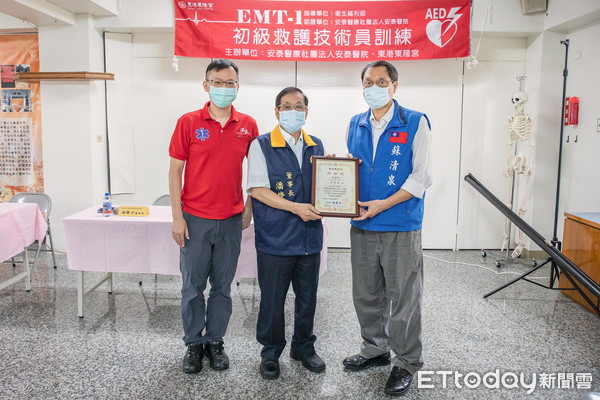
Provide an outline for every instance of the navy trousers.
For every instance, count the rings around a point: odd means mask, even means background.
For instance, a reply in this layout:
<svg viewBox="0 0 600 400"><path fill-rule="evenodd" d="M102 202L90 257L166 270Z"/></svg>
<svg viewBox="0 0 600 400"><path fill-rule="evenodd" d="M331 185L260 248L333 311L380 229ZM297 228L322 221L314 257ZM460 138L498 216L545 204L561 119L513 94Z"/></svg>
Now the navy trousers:
<svg viewBox="0 0 600 400"><path fill-rule="evenodd" d="M287 256L271 255L257 251L258 279L261 292L261 299L257 324L257 341L264 346L261 352L261 358L276 360L280 357L286 344L284 308L287 293L291 282L296 297L294 315L294 333L292 339L291 347L297 354L309 356L315 353L314 346L317 337L313 334L314 318L316 306L320 261L320 253L297 256Z"/></svg>
<svg viewBox="0 0 600 400"><path fill-rule="evenodd" d="M232 311L232 303L230 295L231 284L234 278L241 246L242 226L241 213L224 220L215 220L200 218L184 212L184 218L187 224L190 239L185 241L185 247L180 248L180 268L182 275L182 292L181 307L183 324L185 335L183 339L186 345L193 344L204 344L211 340L221 340L225 334ZM205 301L204 292L207 285L207 279L210 283L210 289L207 303Z"/></svg>

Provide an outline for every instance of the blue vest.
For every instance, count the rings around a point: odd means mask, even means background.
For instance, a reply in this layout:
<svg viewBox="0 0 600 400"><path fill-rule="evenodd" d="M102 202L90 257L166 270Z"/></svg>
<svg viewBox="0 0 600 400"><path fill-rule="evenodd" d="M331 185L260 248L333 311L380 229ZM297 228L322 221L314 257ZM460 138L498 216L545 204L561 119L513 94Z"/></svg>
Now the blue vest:
<svg viewBox="0 0 600 400"><path fill-rule="evenodd" d="M373 143L370 119L371 111L356 115L351 120L348 135L348 149L350 153L362 160L359 169L360 200L365 201L386 199L398 191L412 172L412 145L421 117L427 118L425 114L400 107L394 99L394 112L393 117L378 140L377 150L373 161ZM413 197L407 201L398 204L372 218L361 221L351 221L351 224L361 229L371 231L411 231L421 229L423 220L424 200L424 198Z"/></svg>
<svg viewBox="0 0 600 400"><path fill-rule="evenodd" d="M293 151L286 143L279 129L279 124L272 132L261 135L255 139L259 142L266 161L271 190L283 198L293 202L304 203L311 203L312 166L311 159L313 155L320 156L324 155L324 149L320 140L302 131L304 143L301 169ZM305 222L298 216L290 212L274 208L252 198L255 234L255 245L257 250L264 253L276 255L304 255L320 253L323 243L323 230L321 221L317 220Z"/></svg>

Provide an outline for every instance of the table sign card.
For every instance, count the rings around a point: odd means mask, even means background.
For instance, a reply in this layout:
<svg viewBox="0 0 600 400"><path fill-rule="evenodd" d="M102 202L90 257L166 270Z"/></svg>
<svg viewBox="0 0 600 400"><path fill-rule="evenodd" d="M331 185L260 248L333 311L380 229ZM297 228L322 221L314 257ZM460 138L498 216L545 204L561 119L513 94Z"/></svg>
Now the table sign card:
<svg viewBox="0 0 600 400"><path fill-rule="evenodd" d="M118 211L118 215L121 216L140 217L144 217L149 215L149 208L146 206L120 206Z"/></svg>
<svg viewBox="0 0 600 400"><path fill-rule="evenodd" d="M331 158L320 156L312 156L312 189L311 204L317 208L322 216L335 217L357 217L360 215L358 203L359 197L358 172L359 160L346 158Z"/></svg>

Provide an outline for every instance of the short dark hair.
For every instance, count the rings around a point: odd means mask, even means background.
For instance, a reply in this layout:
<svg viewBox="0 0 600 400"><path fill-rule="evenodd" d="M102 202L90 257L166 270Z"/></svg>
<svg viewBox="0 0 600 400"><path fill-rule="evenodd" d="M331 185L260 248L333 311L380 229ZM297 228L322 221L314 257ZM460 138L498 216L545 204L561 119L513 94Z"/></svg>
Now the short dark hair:
<svg viewBox="0 0 600 400"><path fill-rule="evenodd" d="M368 64L362 69L361 74L361 82L363 81L364 77L365 74L367 70L374 67L378 67L382 66L386 67L388 74L392 82L396 82L398 79L398 73L395 67L390 63L386 61L380 60L376 61L374 61Z"/></svg>
<svg viewBox="0 0 600 400"><path fill-rule="evenodd" d="M303 91L296 87L290 86L291 87L287 87L280 91L276 98L275 104L276 108L280 106L281 104L281 98L287 94L296 92L302 94L304 99L304 104L307 108L308 106L308 98L303 92Z"/></svg>
<svg viewBox="0 0 600 400"><path fill-rule="evenodd" d="M220 58L221 59L216 59L210 62L208 66L207 67L205 75L205 79L208 79L208 73L213 70L218 71L229 68L233 68L236 73L236 76L240 77L239 76L239 71L237 65L228 59Z"/></svg>

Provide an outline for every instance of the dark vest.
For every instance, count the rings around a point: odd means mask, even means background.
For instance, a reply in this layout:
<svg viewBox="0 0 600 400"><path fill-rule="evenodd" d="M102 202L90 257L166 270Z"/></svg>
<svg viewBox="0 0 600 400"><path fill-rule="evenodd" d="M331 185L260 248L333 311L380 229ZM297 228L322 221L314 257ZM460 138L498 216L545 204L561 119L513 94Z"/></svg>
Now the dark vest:
<svg viewBox="0 0 600 400"><path fill-rule="evenodd" d="M311 199L312 170L311 155L324 156L324 149L322 143L318 138L308 135L302 130L304 142L302 159L303 163L301 169L292 149L285 142L278 126L271 132L260 136L256 138L260 145L266 160L270 185L270 189L278 195L290 201L300 203L310 203ZM323 244L323 228L320 220L304 222L300 217L287 211L274 208L252 198L256 249L261 252L276 255L306 255L320 252Z"/></svg>

